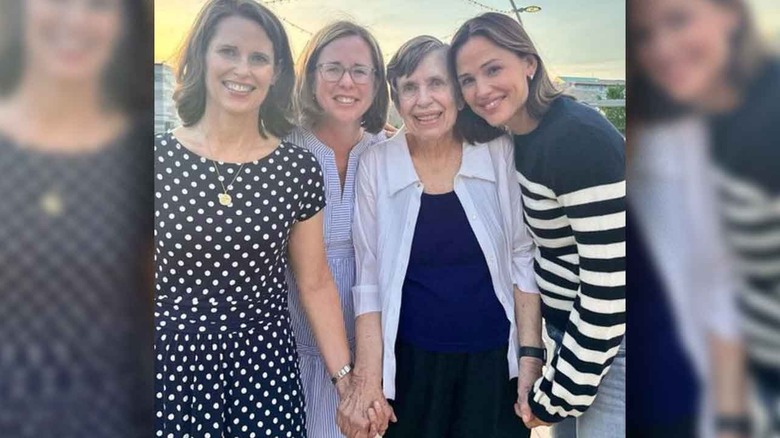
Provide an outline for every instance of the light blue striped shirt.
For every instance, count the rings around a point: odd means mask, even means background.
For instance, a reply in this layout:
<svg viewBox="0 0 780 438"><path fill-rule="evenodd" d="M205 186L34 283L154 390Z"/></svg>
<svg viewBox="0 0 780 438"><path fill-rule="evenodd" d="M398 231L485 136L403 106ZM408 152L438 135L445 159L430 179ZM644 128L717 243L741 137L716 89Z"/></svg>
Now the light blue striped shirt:
<svg viewBox="0 0 780 438"><path fill-rule="evenodd" d="M325 184L326 204L324 211L324 237L328 262L338 290L344 316L348 340L353 351L355 334L354 323L354 309L351 289L355 282L355 261L351 226L354 207L355 179L360 156L368 148L386 138L383 132L376 134L364 133L363 138L350 152L343 189L341 183L333 150L318 139L311 131L297 127L285 140L313 152L322 169ZM299 299L299 292L294 277L288 269L287 278L290 295L289 307L301 365L301 378L307 405L306 409L308 436L320 438L342 437L336 424L336 412L339 400L318 350L315 339Z"/></svg>

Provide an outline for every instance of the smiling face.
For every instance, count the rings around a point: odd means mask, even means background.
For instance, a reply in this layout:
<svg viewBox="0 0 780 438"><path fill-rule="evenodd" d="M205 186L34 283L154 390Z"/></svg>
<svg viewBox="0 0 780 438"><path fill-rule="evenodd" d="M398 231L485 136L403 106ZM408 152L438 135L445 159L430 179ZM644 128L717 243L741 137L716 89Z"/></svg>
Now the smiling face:
<svg viewBox="0 0 780 438"><path fill-rule="evenodd" d="M632 2L629 19L630 33L635 42L635 53L640 66L650 80L677 101L686 104L696 104L707 99L714 89L726 81L731 55L731 39L739 21L738 13L711 0L643 0Z"/></svg>
<svg viewBox="0 0 780 438"><path fill-rule="evenodd" d="M110 61L123 33L123 5L121 0L75 0L63 1L41 0L27 0L25 4L25 28L24 43L28 70L45 75L49 80L73 82L82 82L99 81Z"/></svg>
<svg viewBox="0 0 780 438"><path fill-rule="evenodd" d="M335 82L326 81L320 71L315 71L315 97L324 114L324 118L330 121L345 124L359 123L372 104L376 88L376 80L371 72L368 82L363 84L355 83L349 71L345 71L339 80ZM371 50L368 44L360 37L356 35L351 35L334 40L322 48L317 61L318 65L339 65L344 68L362 67L370 69L377 68L373 65Z"/></svg>
<svg viewBox="0 0 780 438"><path fill-rule="evenodd" d="M536 72L537 64L536 59L532 56L521 57L516 54L497 45L485 37L478 35L472 37L460 47L455 60L458 80L464 99L474 112L493 126L511 125L514 119L528 114L525 106L529 93L529 83L528 78Z"/></svg>
<svg viewBox="0 0 780 438"><path fill-rule="evenodd" d="M207 108L212 107L233 114L242 114L257 113L274 81L275 65L273 44L264 29L257 22L238 16L231 16L220 21L214 35L209 44L205 58L206 72Z"/></svg>
<svg viewBox="0 0 780 438"><path fill-rule="evenodd" d="M434 141L452 135L457 116L457 109L453 83L449 75L446 63L446 54L444 50L438 50L426 55L410 75L398 77L395 82L398 95L398 111L404 121L407 133L422 141Z"/></svg>

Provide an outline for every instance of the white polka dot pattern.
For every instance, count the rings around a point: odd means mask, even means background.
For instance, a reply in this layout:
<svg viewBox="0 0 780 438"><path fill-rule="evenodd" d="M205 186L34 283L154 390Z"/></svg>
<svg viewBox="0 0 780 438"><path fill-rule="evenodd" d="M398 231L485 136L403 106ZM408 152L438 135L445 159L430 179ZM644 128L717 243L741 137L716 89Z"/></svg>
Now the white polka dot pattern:
<svg viewBox="0 0 780 438"><path fill-rule="evenodd" d="M134 438L151 435L151 361L148 352L149 286L139 273L148 271L148 251L152 234L152 132L145 121L138 121L121 136L93 151L80 153L48 152L29 144L21 144L0 133L0 193L4 193L0 209L0 437L37 438L55 435L59 438ZM55 209L44 200L54 199Z"/></svg>
<svg viewBox="0 0 780 438"><path fill-rule="evenodd" d="M287 248L290 231L295 222L307 219L325 206L321 169L311 153L284 142L268 156L241 166L228 163L217 163L233 202L227 206L221 205L217 197L222 189L212 162L189 151L169 132L157 138L155 144L155 241L156 289L155 304L156 434L162 437L195 437L248 436L305 437L305 418L298 363L288 309L288 290L284 275L287 264Z"/></svg>

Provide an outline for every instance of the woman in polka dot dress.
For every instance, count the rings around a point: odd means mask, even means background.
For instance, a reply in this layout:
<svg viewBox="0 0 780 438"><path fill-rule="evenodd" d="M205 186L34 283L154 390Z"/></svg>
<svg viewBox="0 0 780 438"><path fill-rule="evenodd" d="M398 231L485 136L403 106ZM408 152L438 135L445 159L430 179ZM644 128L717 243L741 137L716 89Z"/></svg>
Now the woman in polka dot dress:
<svg viewBox="0 0 780 438"><path fill-rule="evenodd" d="M183 126L155 139L156 196L155 399L157 437L302 437L306 436L303 394L287 303L287 286L284 275L288 258L298 281L300 297L331 376L347 373L350 358L337 291L327 266L322 234L323 182L319 165L311 153L278 139L288 134L291 92L294 79L289 42L277 17L253 0L209 0L201 12L186 43L178 76L179 86L174 96ZM350 374L336 381L340 395L350 386Z"/></svg>

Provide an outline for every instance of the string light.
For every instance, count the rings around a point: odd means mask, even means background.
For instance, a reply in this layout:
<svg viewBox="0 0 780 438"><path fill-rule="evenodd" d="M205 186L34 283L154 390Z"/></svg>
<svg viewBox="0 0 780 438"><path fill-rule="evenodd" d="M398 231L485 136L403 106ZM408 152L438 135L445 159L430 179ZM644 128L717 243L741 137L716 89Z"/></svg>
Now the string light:
<svg viewBox="0 0 780 438"><path fill-rule="evenodd" d="M296 29L309 35L313 35L314 33L290 21L284 17L280 15L277 14L277 17L292 27Z"/></svg>
<svg viewBox="0 0 780 438"><path fill-rule="evenodd" d="M511 10L500 10L484 4L479 2L475 0L464 0L466 1L477 6L490 11L495 12L506 14L508 14L512 12Z"/></svg>

